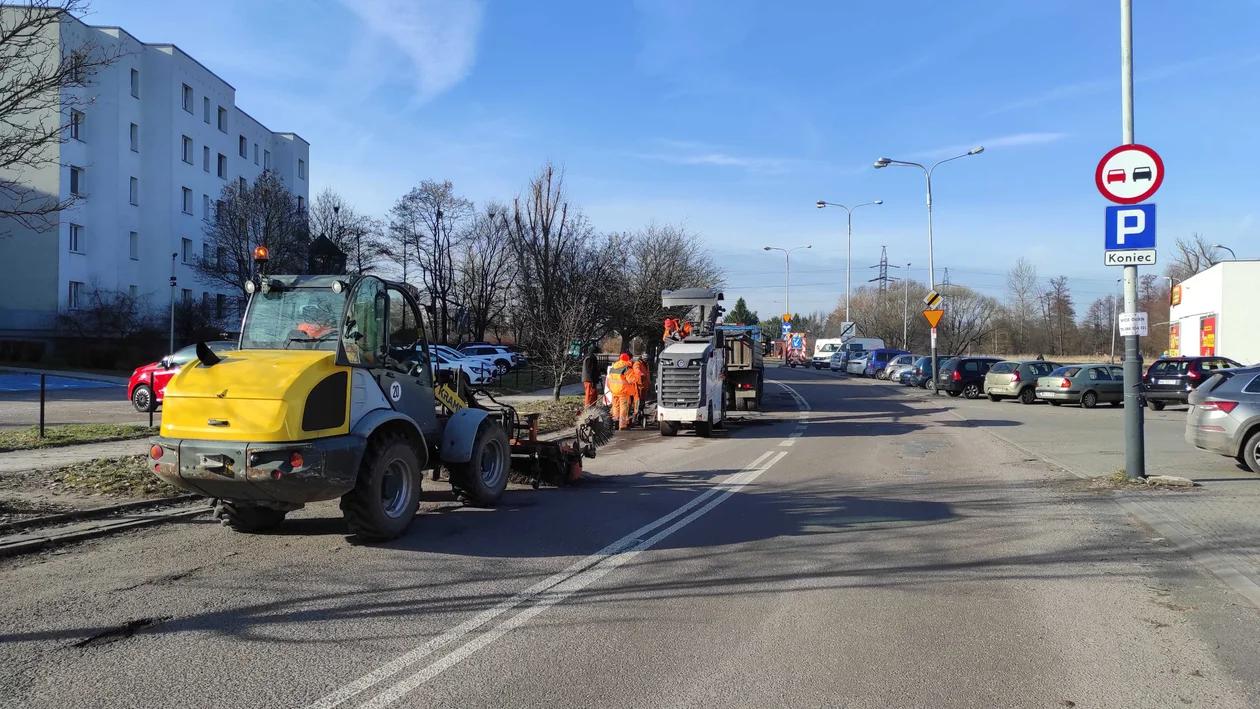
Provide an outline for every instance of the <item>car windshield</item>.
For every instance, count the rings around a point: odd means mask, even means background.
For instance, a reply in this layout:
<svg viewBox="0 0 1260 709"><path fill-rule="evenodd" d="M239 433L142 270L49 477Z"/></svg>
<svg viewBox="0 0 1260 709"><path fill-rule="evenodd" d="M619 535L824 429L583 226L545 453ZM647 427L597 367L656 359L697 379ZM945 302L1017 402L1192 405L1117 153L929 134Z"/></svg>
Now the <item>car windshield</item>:
<svg viewBox="0 0 1260 709"><path fill-rule="evenodd" d="M242 332L241 349L314 349L335 351L337 346L338 324L345 301L345 294L333 292L330 288L300 287L268 292L256 292L252 297Z"/></svg>
<svg viewBox="0 0 1260 709"><path fill-rule="evenodd" d="M1067 366L1063 367L1060 367L1052 371L1049 376L1064 377L1073 377L1080 372L1080 367Z"/></svg>
<svg viewBox="0 0 1260 709"><path fill-rule="evenodd" d="M840 349L839 345L832 343L828 343L821 346L820 352L830 353L838 351Z"/></svg>
<svg viewBox="0 0 1260 709"><path fill-rule="evenodd" d="M1000 374L1013 372L1018 368L1018 364L1013 362L1000 362L992 367L990 370L991 373Z"/></svg>

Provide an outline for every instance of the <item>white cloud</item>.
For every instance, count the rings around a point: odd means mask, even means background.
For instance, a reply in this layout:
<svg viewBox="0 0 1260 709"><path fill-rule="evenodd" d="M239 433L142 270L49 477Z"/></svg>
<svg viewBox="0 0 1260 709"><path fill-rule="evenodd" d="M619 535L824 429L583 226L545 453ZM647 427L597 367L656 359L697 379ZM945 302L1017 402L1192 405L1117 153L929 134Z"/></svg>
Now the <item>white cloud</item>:
<svg viewBox="0 0 1260 709"><path fill-rule="evenodd" d="M919 158L945 158L964 153L977 146L982 146L987 150L1016 148L1043 145L1059 141L1067 137L1068 133L1058 132L1027 132L991 138L969 144L961 144L943 147L915 153L910 157Z"/></svg>
<svg viewBox="0 0 1260 709"><path fill-rule="evenodd" d="M343 4L355 13L373 34L386 38L414 64L418 92L421 100L429 99L454 86L468 76L475 62L477 38L480 32L484 11L480 0L342 0Z"/></svg>
<svg viewBox="0 0 1260 709"><path fill-rule="evenodd" d="M788 158L737 155L721 147L692 141L655 140L651 150L631 154L640 159L664 162L677 165L721 167L742 169L750 172L768 174L782 174L810 164L808 161Z"/></svg>

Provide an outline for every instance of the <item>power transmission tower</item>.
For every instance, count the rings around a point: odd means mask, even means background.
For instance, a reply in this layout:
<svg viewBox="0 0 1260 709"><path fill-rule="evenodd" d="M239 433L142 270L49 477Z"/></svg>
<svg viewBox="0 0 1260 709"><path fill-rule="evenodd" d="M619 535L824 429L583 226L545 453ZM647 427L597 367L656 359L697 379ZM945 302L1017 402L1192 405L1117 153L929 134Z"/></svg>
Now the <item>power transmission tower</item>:
<svg viewBox="0 0 1260 709"><path fill-rule="evenodd" d="M869 267L879 269L877 278L867 280L870 282L879 282L879 293L882 295L886 293L888 284L891 281L899 280L888 275L888 268L901 268L898 266L889 264L886 250L886 246L881 246L881 258L879 263Z"/></svg>
<svg viewBox="0 0 1260 709"><path fill-rule="evenodd" d="M947 289L952 286L952 284L949 273L949 269L946 267L944 270L943 280L941 281L940 285L942 289Z"/></svg>

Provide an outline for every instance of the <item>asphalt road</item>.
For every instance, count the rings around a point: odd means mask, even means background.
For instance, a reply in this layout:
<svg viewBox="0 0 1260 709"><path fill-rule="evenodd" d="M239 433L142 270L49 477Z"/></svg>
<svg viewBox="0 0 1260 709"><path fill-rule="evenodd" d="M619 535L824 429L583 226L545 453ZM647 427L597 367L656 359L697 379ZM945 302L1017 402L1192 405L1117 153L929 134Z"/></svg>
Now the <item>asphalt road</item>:
<svg viewBox="0 0 1260 709"><path fill-rule="evenodd" d="M936 403L886 387L812 372L772 369L791 389L768 386L767 409L718 437L663 440L645 432L624 436L588 466L593 478L571 489L510 492L503 507L488 511L444 506L421 517L404 539L384 546L350 546L334 505L314 505L269 537L237 535L203 520L107 538L51 554L0 563L0 706L43 707L444 707L1246 707L1260 705L1260 614L1182 555L1129 520L1107 496L992 434L1026 427L971 422Z"/></svg>

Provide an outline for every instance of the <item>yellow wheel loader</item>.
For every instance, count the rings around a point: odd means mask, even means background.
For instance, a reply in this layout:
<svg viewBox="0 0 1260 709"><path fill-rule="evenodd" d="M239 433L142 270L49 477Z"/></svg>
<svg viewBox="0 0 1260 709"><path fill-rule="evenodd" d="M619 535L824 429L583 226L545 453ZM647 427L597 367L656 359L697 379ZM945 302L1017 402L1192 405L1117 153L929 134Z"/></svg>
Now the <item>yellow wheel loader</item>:
<svg viewBox="0 0 1260 709"><path fill-rule="evenodd" d="M502 497L514 464L514 428L523 428L510 406L492 412L476 405L444 406L434 395L450 401L451 390L437 381L418 306L408 287L373 276L263 276L246 285L251 293L237 350L219 354L199 345L197 359L178 373L165 388L160 436L151 441L150 462L156 475L175 486L217 499L216 511L225 525L240 531L263 532L306 503L340 498L340 507L351 533L364 540L388 540L403 534L417 512L424 470L446 470L455 493L472 504L491 507ZM573 458L593 457L595 445L605 440L598 417L588 418L576 444L546 446L567 469L540 470L534 449L520 451L535 479L554 472L563 480L572 475Z"/></svg>

